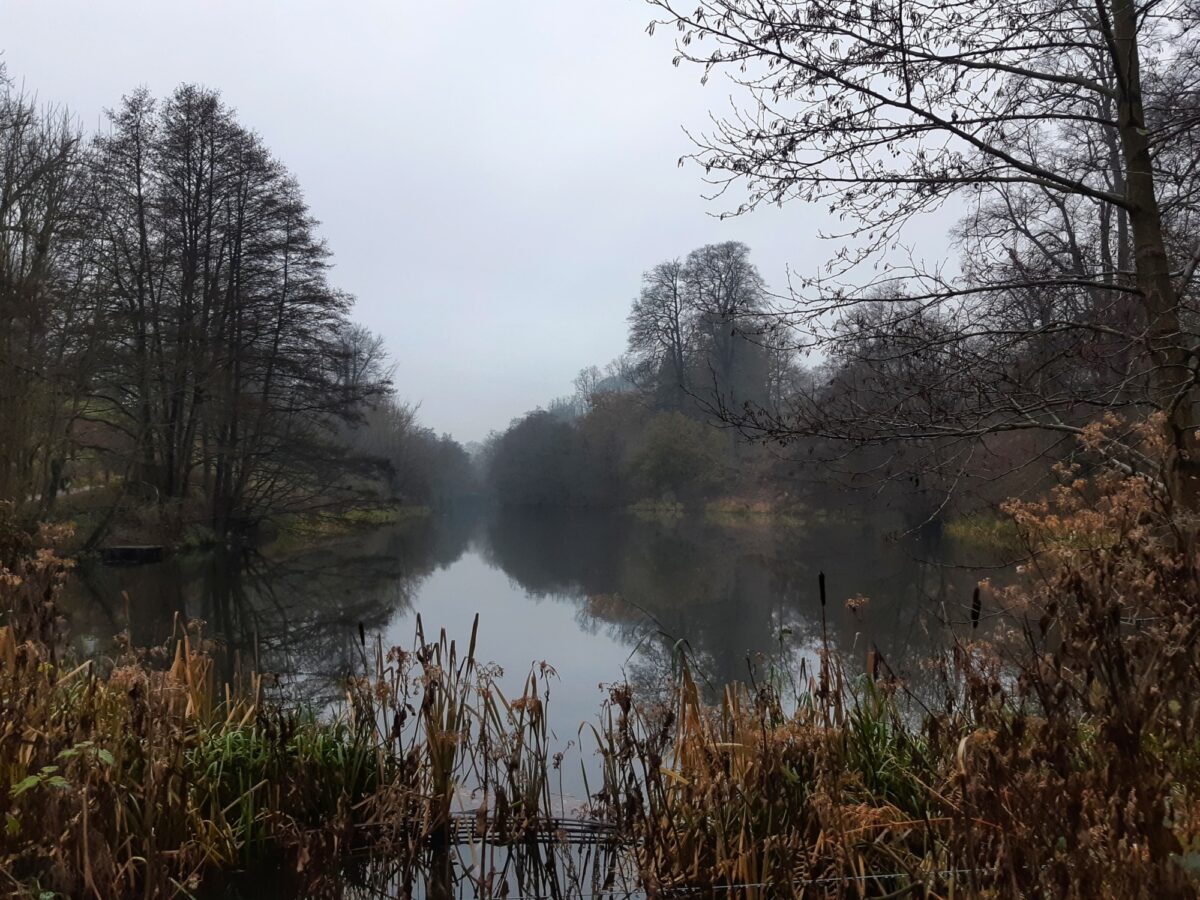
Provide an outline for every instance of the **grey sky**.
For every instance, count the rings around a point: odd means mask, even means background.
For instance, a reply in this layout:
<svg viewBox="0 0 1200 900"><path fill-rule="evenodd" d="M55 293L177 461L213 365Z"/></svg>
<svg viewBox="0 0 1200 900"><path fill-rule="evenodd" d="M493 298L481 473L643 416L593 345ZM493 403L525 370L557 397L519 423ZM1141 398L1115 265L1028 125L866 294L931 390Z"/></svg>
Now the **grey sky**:
<svg viewBox="0 0 1200 900"><path fill-rule="evenodd" d="M709 215L699 169L675 163L691 147L680 127L703 128L709 110L728 103L728 88L719 80L701 88L696 68L673 69L670 34L645 35L651 9L639 0L426 0L273 0L0 0L0 45L9 73L46 101L67 104L91 130L126 91L144 83L159 97L184 80L215 87L298 177L335 256L334 282L358 297L356 318L386 336L401 396L421 403L424 423L469 441L568 390L580 367L607 362L623 350L626 312L645 268L704 243L735 238L748 244L769 285L782 285L787 267L811 272L831 249L816 239L822 212L796 205L721 223Z"/></svg>

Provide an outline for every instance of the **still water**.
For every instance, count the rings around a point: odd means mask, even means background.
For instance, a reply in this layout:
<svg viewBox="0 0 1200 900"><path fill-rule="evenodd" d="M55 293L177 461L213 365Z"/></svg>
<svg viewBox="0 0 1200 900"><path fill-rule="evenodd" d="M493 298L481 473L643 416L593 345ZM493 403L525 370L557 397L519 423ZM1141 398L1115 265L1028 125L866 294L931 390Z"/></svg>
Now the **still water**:
<svg viewBox="0 0 1200 900"><path fill-rule="evenodd" d="M921 678L921 663L947 634L943 624L965 621L978 572L964 567L966 553L936 531L896 536L897 524L884 517L819 516L792 524L734 523L574 511L501 511L488 514L423 518L300 550L180 554L154 566L82 568L71 587L67 604L74 638L83 653L106 653L114 635L128 627L136 645L152 646L169 638L176 615L203 620L228 676L238 656L256 660L259 670L278 674L280 688L318 704L337 698L345 676L356 668L360 625L367 635L381 634L385 645L411 647L418 613L431 640L442 629L465 644L477 613L481 622L477 656L504 668L503 685L515 695L531 665L545 660L558 672L551 682L550 722L562 747L578 739L579 724L594 720L606 693L602 686L624 680L647 692L669 684L672 661L683 651L709 687L755 678L812 656L825 640L853 665L861 665L872 648L897 675L915 682ZM827 602L823 612L817 587L819 572L826 575ZM870 601L856 611L844 601L861 594Z"/></svg>

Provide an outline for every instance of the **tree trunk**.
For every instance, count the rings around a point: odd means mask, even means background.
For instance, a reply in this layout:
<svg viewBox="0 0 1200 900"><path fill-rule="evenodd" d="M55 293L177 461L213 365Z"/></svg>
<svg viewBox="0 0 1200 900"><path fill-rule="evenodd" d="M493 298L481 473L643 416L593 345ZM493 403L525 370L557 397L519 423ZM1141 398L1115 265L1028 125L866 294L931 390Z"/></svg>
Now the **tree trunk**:
<svg viewBox="0 0 1200 900"><path fill-rule="evenodd" d="M1112 0L1112 46L1118 93L1118 128L1122 150L1136 278L1146 316L1146 339L1154 393L1160 408L1164 410L1169 445L1166 478L1174 501L1187 511L1200 512L1200 462L1197 458L1196 422L1193 407L1195 377L1190 364L1190 353L1183 343L1177 291L1171 275L1154 179L1153 162L1142 100L1137 32L1137 11L1133 0Z"/></svg>

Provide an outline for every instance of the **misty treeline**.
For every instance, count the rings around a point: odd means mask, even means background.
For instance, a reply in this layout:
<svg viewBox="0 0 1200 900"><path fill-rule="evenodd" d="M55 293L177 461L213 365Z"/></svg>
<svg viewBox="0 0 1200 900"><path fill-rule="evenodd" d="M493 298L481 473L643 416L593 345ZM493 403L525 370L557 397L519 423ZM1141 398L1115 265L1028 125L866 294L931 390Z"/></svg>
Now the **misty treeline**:
<svg viewBox="0 0 1200 900"><path fill-rule="evenodd" d="M488 441L483 455L488 482L498 501L512 505L616 506L645 501L687 503L736 496L742 500L761 500L779 469L771 455L737 440L732 431L720 429L722 409L778 409L806 378L794 352L775 343L776 329L769 314L767 288L744 243L731 241L702 246L679 258L663 261L646 271L628 315L628 351L604 369L588 366L575 378L575 392L525 416Z"/></svg>
<svg viewBox="0 0 1200 900"><path fill-rule="evenodd" d="M93 542L130 506L155 507L161 526L201 524L221 535L249 527L270 515L391 496L425 502L442 492L440 466L462 452L421 428L412 409L395 399L383 342L350 319L352 298L329 280L330 256L296 179L212 91L186 84L161 101L138 89L121 100L97 135L85 137L67 113L46 109L5 81L0 86L0 474L0 496L14 501L32 518L45 518L66 494L97 493L104 511L91 524Z"/></svg>
<svg viewBox="0 0 1200 900"><path fill-rule="evenodd" d="M731 215L749 214L761 204L809 205L832 214L830 263L793 284L774 306L775 322L811 361L815 376L779 404L726 407L720 418L750 437L777 443L865 481L919 483L946 497L974 488L997 495L1018 493L1086 440L1088 462L1146 475L1175 508L1195 513L1200 505L1200 447L1196 403L1200 372L1196 277L1200 256L1200 5L1193 0L1032 0L967 0L961 3L864 4L851 0L648 0L675 43L675 64L693 65L733 100L695 140L693 158ZM939 226L925 214L958 215L944 254L906 252L907 235ZM1141 455L1136 423L1149 417L1160 423L1169 449L1163 462ZM1128 425L1099 431L1093 424L1112 416Z"/></svg>

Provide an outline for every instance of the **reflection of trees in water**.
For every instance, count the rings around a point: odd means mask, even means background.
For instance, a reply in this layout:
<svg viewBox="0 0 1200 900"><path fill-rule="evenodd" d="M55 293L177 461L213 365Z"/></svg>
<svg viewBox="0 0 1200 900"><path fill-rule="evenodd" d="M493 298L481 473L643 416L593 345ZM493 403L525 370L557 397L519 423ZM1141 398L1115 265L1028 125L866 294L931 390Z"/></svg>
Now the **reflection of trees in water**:
<svg viewBox="0 0 1200 900"><path fill-rule="evenodd" d="M724 526L698 520L648 521L618 514L536 511L498 511L484 522L465 518L438 519L371 531L283 557L240 552L182 555L156 566L84 569L73 586L71 618L76 634L96 636L92 650L106 650L110 636L127 627L122 591L129 595L129 624L136 644L160 644L171 632L175 612L207 621L207 634L219 638L230 651L220 656L228 678L236 655L258 654L262 670L304 675L297 686L311 697L332 687L356 662L359 623L369 633L382 631L392 616L409 609L427 574L455 562L470 545L526 592L573 603L581 630L603 631L635 652L629 668L632 678L649 686L664 683L678 641L685 647L702 676L715 685L747 678L752 664L759 674L819 645L822 629L816 575L826 572L828 591L828 639L853 662L861 662L873 644L902 675L917 675L917 663L937 647L942 616L963 620L977 574L928 562L946 561L958 553L931 534L899 541L889 539L889 521L866 518L815 522L804 527ZM872 599L858 616L846 610L844 600L859 593Z"/></svg>
<svg viewBox="0 0 1200 900"><path fill-rule="evenodd" d="M620 544L615 538L623 521L619 515L601 512L537 509L501 509L488 519L482 536L481 551L486 561L500 569L529 593L538 596L574 597L582 593L606 593L616 588L616 574L620 560Z"/></svg>
<svg viewBox="0 0 1200 900"><path fill-rule="evenodd" d="M297 691L313 698L330 688L345 674L356 667L359 624L369 633L379 631L395 613L408 608L426 575L457 560L470 540L468 523L438 519L373 530L280 557L233 549L176 556L159 565L121 569L94 567L82 569L68 600L76 632L95 636L100 642L126 627L123 592L128 596L129 625L134 643L147 646L160 643L170 635L175 615L205 620L205 633L219 643L220 677L231 677L238 658L255 660L260 671L296 676L287 682Z"/></svg>
<svg viewBox="0 0 1200 900"><path fill-rule="evenodd" d="M849 659L861 662L872 647L881 653L888 666L905 678L918 678L921 662L945 647L949 634L945 625L963 621L981 571L969 567L985 562L932 529L898 536L888 529L904 524L883 516L829 521L799 531L780 531L771 567L779 590L803 615L810 641L816 642L820 627L819 572L825 572L828 602L826 610L830 643ZM846 600L860 595L868 599L867 605L856 612L847 608Z"/></svg>
<svg viewBox="0 0 1200 900"><path fill-rule="evenodd" d="M726 526L698 520L650 521L617 515L561 514L539 511L501 511L488 523L484 553L529 593L577 601L581 625L599 621L628 645L640 643L639 660L631 669L650 684L671 664L670 648L681 640L705 676L715 684L747 679L752 665L757 671L819 645L822 632L817 573L825 571L828 585L827 626L830 642L852 660L861 660L872 645L903 675L918 675L915 664L936 649L944 607L954 609L969 599L977 574L945 565L953 550L932 533L894 541L888 531L893 522L870 518L815 523L804 527ZM857 615L845 609L845 600L859 593L872 599Z"/></svg>

